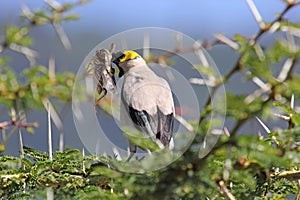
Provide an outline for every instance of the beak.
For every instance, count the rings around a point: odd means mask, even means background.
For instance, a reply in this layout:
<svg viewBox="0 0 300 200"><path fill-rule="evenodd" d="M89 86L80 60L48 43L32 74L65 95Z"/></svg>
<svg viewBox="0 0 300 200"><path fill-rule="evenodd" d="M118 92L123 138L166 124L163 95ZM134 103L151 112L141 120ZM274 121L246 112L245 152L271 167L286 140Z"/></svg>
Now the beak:
<svg viewBox="0 0 300 200"><path fill-rule="evenodd" d="M124 70L120 67L118 65L119 72L119 76L118 74L119 78L123 76L124 74Z"/></svg>
<svg viewBox="0 0 300 200"><path fill-rule="evenodd" d="M117 52L112 54L112 62L117 65L117 66L119 70L119 78L123 76L124 74L124 70L119 66L120 60L121 59L126 55L121 51L119 51Z"/></svg>

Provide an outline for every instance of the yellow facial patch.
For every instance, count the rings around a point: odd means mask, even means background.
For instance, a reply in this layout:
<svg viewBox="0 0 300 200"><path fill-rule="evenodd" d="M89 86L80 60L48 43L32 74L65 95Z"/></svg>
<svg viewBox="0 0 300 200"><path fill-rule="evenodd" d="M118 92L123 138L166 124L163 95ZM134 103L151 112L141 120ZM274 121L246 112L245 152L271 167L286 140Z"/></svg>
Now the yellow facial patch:
<svg viewBox="0 0 300 200"><path fill-rule="evenodd" d="M140 57L140 56L139 54L135 52L130 50L125 50L127 51L124 51L125 56L124 57L120 59L120 63L130 60L134 59L138 57Z"/></svg>

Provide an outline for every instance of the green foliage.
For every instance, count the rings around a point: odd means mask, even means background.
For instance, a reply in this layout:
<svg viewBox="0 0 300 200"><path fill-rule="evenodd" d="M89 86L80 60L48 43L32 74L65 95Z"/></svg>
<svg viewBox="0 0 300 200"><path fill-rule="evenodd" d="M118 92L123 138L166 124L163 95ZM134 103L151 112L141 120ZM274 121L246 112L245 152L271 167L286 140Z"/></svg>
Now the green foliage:
<svg viewBox="0 0 300 200"><path fill-rule="evenodd" d="M15 73L11 68L5 67L0 68L1 72L0 77L0 102L10 108L16 105L16 101L20 102L24 109L34 109L43 107L42 103L42 99L54 97L62 101L66 102L71 100L72 89L75 77L73 74L69 73L56 74L54 79L50 79L47 68L41 66L25 69L22 73L27 79L27 81L19 82L17 77Z"/></svg>
<svg viewBox="0 0 300 200"><path fill-rule="evenodd" d="M229 138L224 136L217 145L213 153L204 160L197 159L192 151L188 150L183 156L169 167L165 169L147 174L129 174L118 171L115 158L108 158L93 156L84 156L77 150L70 149L63 152L59 152L55 154L52 161L48 160L48 154L25 147L25 158L23 159L6 156L0 157L0 177L2 198L9 198L16 193L12 192L18 187L22 192L23 184L27 185L25 191L30 198L37 195L47 187L51 186L54 190L57 197L85 199L108 198L113 199L150 197L149 199L160 197L195 199L218 196L218 182L224 178L224 170L229 172L226 181L232 192L238 198L251 198L255 196L270 195L274 197L282 197L297 192L297 186L296 182L277 177L274 170L278 169L282 170L299 164L296 158L298 154L291 150L284 152L268 142L268 140L261 140L255 136L246 135ZM228 168L225 163L232 163Z"/></svg>
<svg viewBox="0 0 300 200"><path fill-rule="evenodd" d="M25 46L31 46L32 42L31 37L27 35L29 30L29 28L27 27L22 27L22 28L11 25L8 25L6 28L5 32L6 36L6 44L4 44L8 46L12 43L14 43Z"/></svg>

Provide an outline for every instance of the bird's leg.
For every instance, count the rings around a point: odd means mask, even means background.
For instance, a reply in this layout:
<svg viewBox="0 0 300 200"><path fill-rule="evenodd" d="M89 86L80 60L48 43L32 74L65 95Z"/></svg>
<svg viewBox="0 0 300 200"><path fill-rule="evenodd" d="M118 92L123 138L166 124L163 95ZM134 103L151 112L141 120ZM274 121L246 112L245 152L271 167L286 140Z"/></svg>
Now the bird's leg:
<svg viewBox="0 0 300 200"><path fill-rule="evenodd" d="M135 153L134 152L130 152L130 153L127 159L126 158L126 162L129 162L134 155Z"/></svg>
<svg viewBox="0 0 300 200"><path fill-rule="evenodd" d="M136 145L130 143L129 145L129 149L130 153L127 159L126 158L126 162L129 162L136 152Z"/></svg>

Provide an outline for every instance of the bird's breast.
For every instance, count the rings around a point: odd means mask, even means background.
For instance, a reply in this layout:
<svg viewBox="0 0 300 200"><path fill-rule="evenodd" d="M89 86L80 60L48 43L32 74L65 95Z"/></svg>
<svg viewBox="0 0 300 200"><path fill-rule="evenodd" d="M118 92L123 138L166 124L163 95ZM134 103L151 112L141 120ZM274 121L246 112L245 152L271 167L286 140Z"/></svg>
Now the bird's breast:
<svg viewBox="0 0 300 200"><path fill-rule="evenodd" d="M142 111L143 110L147 111L151 115L157 114L157 107L165 114L169 114L173 112L174 105L171 91L169 86L167 82L163 79L157 76L153 73L142 73L130 72L125 75L122 92L123 97L123 101L128 105L134 108L134 109Z"/></svg>

